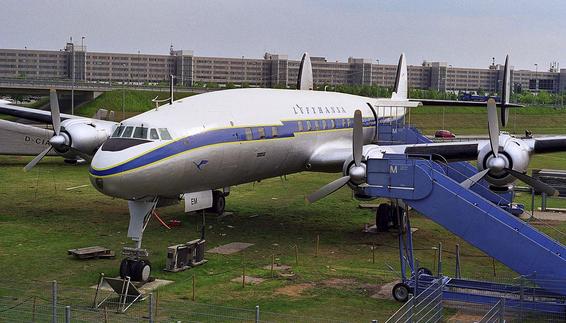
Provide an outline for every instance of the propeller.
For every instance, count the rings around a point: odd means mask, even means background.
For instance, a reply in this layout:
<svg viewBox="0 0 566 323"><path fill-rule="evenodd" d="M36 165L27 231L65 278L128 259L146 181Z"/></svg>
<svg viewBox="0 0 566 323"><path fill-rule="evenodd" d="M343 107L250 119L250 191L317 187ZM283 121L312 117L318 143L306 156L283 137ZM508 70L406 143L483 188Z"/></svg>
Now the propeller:
<svg viewBox="0 0 566 323"><path fill-rule="evenodd" d="M39 154L23 168L27 171L31 170L38 162L54 148L62 150L66 147L68 142L67 137L60 133L61 127L61 123L59 107L56 91L53 89L50 90L50 99L51 117L54 134L54 136L50 138L49 142L49 146Z"/></svg>
<svg viewBox="0 0 566 323"><path fill-rule="evenodd" d="M344 186L350 182L354 184L358 185L364 182L366 173L365 167L362 163L363 145L363 133L362 114L360 110L355 110L354 117L352 143L352 156L354 163L348 170L348 174L323 186L316 191L312 193L306 198L309 203L313 203L331 194Z"/></svg>
<svg viewBox="0 0 566 323"><path fill-rule="evenodd" d="M493 154L492 158L487 161L487 168L479 172L461 183L462 187L469 188L479 181L491 171L499 173L500 172L505 172L529 185L539 192L543 192L550 196L554 196L558 194L558 191L552 187L530 176L506 167L507 163L505 159L499 155L499 136L500 132L498 122L496 103L494 99L490 98L487 102L488 118L488 127L491 150Z"/></svg>

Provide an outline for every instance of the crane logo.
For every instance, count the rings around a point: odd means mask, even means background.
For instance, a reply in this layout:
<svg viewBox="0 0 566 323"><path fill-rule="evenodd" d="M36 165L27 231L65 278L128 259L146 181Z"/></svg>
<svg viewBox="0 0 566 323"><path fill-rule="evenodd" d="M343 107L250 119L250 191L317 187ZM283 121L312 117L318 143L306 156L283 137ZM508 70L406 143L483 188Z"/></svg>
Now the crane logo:
<svg viewBox="0 0 566 323"><path fill-rule="evenodd" d="M197 168L198 170L202 170L205 166L207 163L208 165L208 160L201 160L198 164L195 162L193 162Z"/></svg>

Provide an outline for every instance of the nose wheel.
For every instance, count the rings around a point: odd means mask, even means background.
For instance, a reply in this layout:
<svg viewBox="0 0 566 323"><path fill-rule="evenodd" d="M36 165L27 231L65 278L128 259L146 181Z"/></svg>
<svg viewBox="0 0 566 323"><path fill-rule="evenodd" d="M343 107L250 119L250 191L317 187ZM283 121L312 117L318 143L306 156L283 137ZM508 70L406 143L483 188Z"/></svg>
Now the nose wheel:
<svg viewBox="0 0 566 323"><path fill-rule="evenodd" d="M133 281L146 282L149 280L151 273L151 265L149 261L145 259L136 259L126 258L121 261L120 267L120 277L123 279L129 276Z"/></svg>

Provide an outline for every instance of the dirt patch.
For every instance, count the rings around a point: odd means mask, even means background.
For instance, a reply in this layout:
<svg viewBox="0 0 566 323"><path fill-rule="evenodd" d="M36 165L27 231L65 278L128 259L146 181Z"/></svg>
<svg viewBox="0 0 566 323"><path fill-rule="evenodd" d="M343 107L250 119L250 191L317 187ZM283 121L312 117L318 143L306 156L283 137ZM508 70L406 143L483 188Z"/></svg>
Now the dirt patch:
<svg viewBox="0 0 566 323"><path fill-rule="evenodd" d="M291 270L291 266L285 265L279 265L275 264L273 267L273 270L276 271L289 271ZM263 267L264 269L271 270L271 265L268 265Z"/></svg>
<svg viewBox="0 0 566 323"><path fill-rule="evenodd" d="M226 255L234 254L252 246L254 245L250 243L237 242L233 242L228 244L216 247L207 251L209 253L214 253Z"/></svg>
<svg viewBox="0 0 566 323"><path fill-rule="evenodd" d="M454 323L465 322L478 322L482 319L482 315L476 315L458 312L457 313L446 320L446 322Z"/></svg>
<svg viewBox="0 0 566 323"><path fill-rule="evenodd" d="M245 283L248 285L256 285L261 283L265 281L265 279L257 277L249 276L245 276ZM242 282L242 276L239 276L230 280L233 282L243 283Z"/></svg>
<svg viewBox="0 0 566 323"><path fill-rule="evenodd" d="M313 288L315 285L311 283L304 283L300 284L290 285L283 287L279 288L275 290L275 295L283 295L291 297L300 297L302 293L308 289Z"/></svg>
<svg viewBox="0 0 566 323"><path fill-rule="evenodd" d="M354 279L346 278L333 278L331 279L325 280L321 282L322 285L326 287L341 288L354 288L358 286L358 282Z"/></svg>
<svg viewBox="0 0 566 323"><path fill-rule="evenodd" d="M392 294L392 290L395 285L400 282L400 280L396 280L382 285L378 285L368 284L361 286L364 288L369 292L371 296L369 297L376 299L388 299L392 300L393 298Z"/></svg>

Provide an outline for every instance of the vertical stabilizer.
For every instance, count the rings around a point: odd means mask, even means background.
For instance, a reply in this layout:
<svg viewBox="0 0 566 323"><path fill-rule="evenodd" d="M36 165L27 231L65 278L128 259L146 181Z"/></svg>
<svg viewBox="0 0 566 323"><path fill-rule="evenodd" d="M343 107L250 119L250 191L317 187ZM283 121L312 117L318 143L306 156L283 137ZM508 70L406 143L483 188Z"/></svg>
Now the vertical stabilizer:
<svg viewBox="0 0 566 323"><path fill-rule="evenodd" d="M312 66L309 54L305 52L302 57L299 69L297 84L297 89L302 90L313 90L314 86L313 85L313 79Z"/></svg>
<svg viewBox="0 0 566 323"><path fill-rule="evenodd" d="M404 53L400 56L398 65L397 70L395 85L392 95L392 99L400 100L404 100L408 98L408 77L407 66Z"/></svg>
<svg viewBox="0 0 566 323"><path fill-rule="evenodd" d="M507 55L505 60L503 80L502 84L501 101L501 123L504 128L508 122L509 112L508 106L510 102L511 88L510 72L509 59L509 55Z"/></svg>

